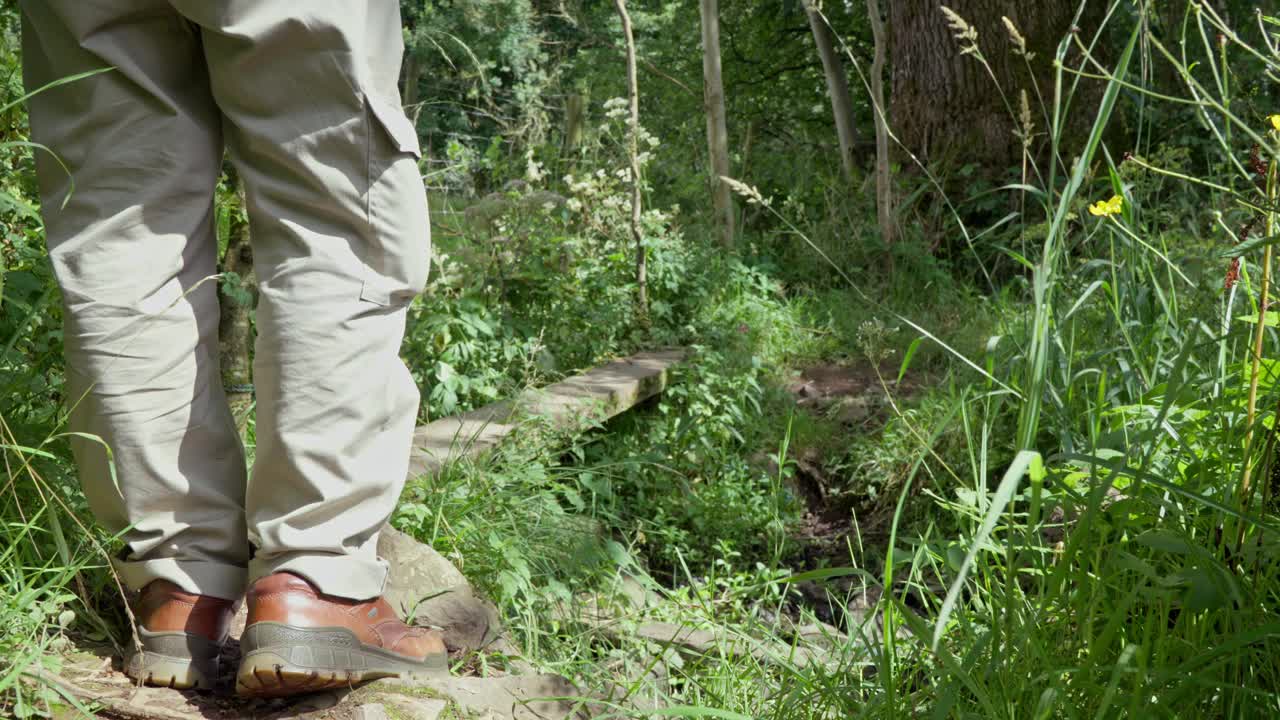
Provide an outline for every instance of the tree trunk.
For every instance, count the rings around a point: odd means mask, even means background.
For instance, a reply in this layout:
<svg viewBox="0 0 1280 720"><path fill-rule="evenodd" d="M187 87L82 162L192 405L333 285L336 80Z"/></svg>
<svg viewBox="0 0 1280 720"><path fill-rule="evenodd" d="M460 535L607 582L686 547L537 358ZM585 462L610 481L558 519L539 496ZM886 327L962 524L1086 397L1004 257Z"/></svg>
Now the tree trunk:
<svg viewBox="0 0 1280 720"><path fill-rule="evenodd" d="M711 169L711 184L716 215L720 227L722 244L727 247L734 245L735 229L734 206L728 185L720 179L730 176L724 95L721 71L718 11L717 0L700 0L702 34L704 81L704 98L707 122L707 132Z"/></svg>
<svg viewBox="0 0 1280 720"><path fill-rule="evenodd" d="M742 147L740 153L740 160L739 177L745 180L749 179L751 166L752 154L756 134L758 130L760 123L759 119L753 119L748 122L745 132Z"/></svg>
<svg viewBox="0 0 1280 720"><path fill-rule="evenodd" d="M422 107L416 107L419 101L419 86L422 64L416 54L412 51L406 54L404 61L404 87L402 95L404 107L411 108L411 118L416 125Z"/></svg>
<svg viewBox="0 0 1280 720"><path fill-rule="evenodd" d="M990 74L977 57L959 53L966 42L957 40L936 0L891 0L887 18L893 51L891 117L899 140L926 163L974 164L990 177L1018 164L1023 148L1015 135L1018 95L1024 89L1035 99L1037 86L1047 102L1052 102L1054 79L1053 63L1057 44L1072 28L1078 2L1074 0L945 0L945 4L977 31L977 44L991 69ZM1093 105L1087 97L1097 83L1083 83L1064 131L1063 158L1069 158L1092 122ZM1106 3L1089 2L1079 24L1087 34L1095 30ZM1035 56L1028 62L1014 52L1015 43L1003 21L1006 15L1026 41L1026 49ZM1036 127L1044 134L1047 122L1035 106ZM1042 140L1040 159L1046 145Z"/></svg>
<svg viewBox="0 0 1280 720"><path fill-rule="evenodd" d="M581 146L585 116L585 104L583 95L576 92L567 96L565 103L565 121L563 147L563 155L570 155Z"/></svg>
<svg viewBox="0 0 1280 720"><path fill-rule="evenodd" d="M232 167L228 164L228 175L235 190L234 194L238 207L231 209L228 242L220 264L220 271L224 276L219 283L220 322L219 327L219 343L221 375L228 402L237 426L243 437L253 399L251 351L253 340L251 313L254 302L253 260L248 222L243 213L244 203L243 187Z"/></svg>
<svg viewBox="0 0 1280 720"><path fill-rule="evenodd" d="M637 317L642 327L648 327L647 276L646 252L642 241L641 222L642 206L640 167L638 156L639 128L638 89L636 50L631 21L626 6L626 0L615 0L615 5L621 21L626 49L626 74L629 105L628 132L628 145L630 165L631 211L630 226L636 254L636 307Z"/></svg>
<svg viewBox="0 0 1280 720"><path fill-rule="evenodd" d="M747 124L740 152L740 163L738 173L738 177L748 183L751 175L753 152L755 145L755 140L760 124L760 119L753 118ZM751 205L747 205L742 208L737 225L744 234L754 221L758 207Z"/></svg>
<svg viewBox="0 0 1280 720"><path fill-rule="evenodd" d="M826 19L815 4L817 0L803 0L803 5L823 67L840 149L841 166L846 182L851 183L854 177L855 151L857 141L849 85L840 53L836 48L834 35Z"/></svg>
<svg viewBox="0 0 1280 720"><path fill-rule="evenodd" d="M878 0L867 0L868 13L873 35L874 46L870 80L876 141L876 199L878 223L883 242L887 249L896 240L896 222L893 205L891 168L889 150L887 120L883 84L883 78L886 55L885 23Z"/></svg>

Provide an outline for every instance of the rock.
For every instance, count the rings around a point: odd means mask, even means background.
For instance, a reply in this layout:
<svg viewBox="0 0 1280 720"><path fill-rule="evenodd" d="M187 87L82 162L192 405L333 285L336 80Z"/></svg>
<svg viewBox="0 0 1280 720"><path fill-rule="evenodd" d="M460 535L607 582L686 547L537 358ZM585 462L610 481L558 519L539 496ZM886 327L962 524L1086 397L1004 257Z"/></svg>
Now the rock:
<svg viewBox="0 0 1280 720"><path fill-rule="evenodd" d="M654 703L650 700L666 698L671 695L670 679L674 670L679 670L685 666L685 660L674 648L653 643L630 643L611 652L613 659L606 665L610 676L625 679L624 684L606 684L602 693L608 701L623 702L634 710L653 709Z"/></svg>
<svg viewBox="0 0 1280 720"><path fill-rule="evenodd" d="M668 622L652 621L634 623L586 617L580 617L579 621L593 627L604 635L618 639L637 638L664 647L670 647L694 656L738 655L751 657L762 662L786 666L805 667L814 664L828 664L827 654L818 648L794 646L773 640L752 638L728 632L721 628L706 630Z"/></svg>
<svg viewBox="0 0 1280 720"><path fill-rule="evenodd" d="M404 696L387 697L388 702L392 703L400 713L409 720L438 720L448 707L448 701L432 698L423 698Z"/></svg>
<svg viewBox="0 0 1280 720"><path fill-rule="evenodd" d="M390 720L390 716L387 711L384 705L377 703L358 706L354 711L353 716L353 720Z"/></svg>
<svg viewBox="0 0 1280 720"><path fill-rule="evenodd" d="M857 425L872 416L872 397L863 396L844 399L836 403L836 420L845 425Z"/></svg>
<svg viewBox="0 0 1280 720"><path fill-rule="evenodd" d="M435 626L442 629L446 645L453 651L471 651L489 648L499 638L503 631L497 608L485 599L476 596L470 587L452 589L443 594L428 599L417 605L412 616L417 624Z"/></svg>
<svg viewBox="0 0 1280 720"><path fill-rule="evenodd" d="M426 687L450 699L466 713L486 718L486 713L501 720L542 720L549 718L568 720L587 720L594 715L588 708L594 703L569 681L557 675L514 675L495 678L461 677L425 678L415 683L415 687ZM400 681L382 681L394 688Z"/></svg>
<svg viewBox="0 0 1280 720"><path fill-rule="evenodd" d="M431 625L442 629L446 644L452 650L470 651L485 648L501 635L502 628L496 607L476 594L464 576L446 559L430 547L390 527L383 527L378 546L379 555L389 563L390 569L385 598L402 616L421 625Z"/></svg>
<svg viewBox="0 0 1280 720"><path fill-rule="evenodd" d="M523 651L504 633L486 647L486 651L494 654L504 656L506 670L513 674L536 674L537 669L523 658Z"/></svg>
<svg viewBox="0 0 1280 720"><path fill-rule="evenodd" d="M421 597L415 597L415 601L460 586L469 586L468 581L456 567L432 548L389 526L385 526L381 532L378 544L378 554L391 565L387 596L394 592L413 594L421 592Z"/></svg>
<svg viewBox="0 0 1280 720"><path fill-rule="evenodd" d="M347 688L342 690L330 691L294 697L283 701L291 704L286 713L288 717L303 717L310 713L318 714L338 706L351 693Z"/></svg>
<svg viewBox="0 0 1280 720"><path fill-rule="evenodd" d="M800 625L791 620L789 616L783 615L782 625L795 640L807 646L829 651L833 651L849 643L849 637L835 627L815 619L806 624Z"/></svg>
<svg viewBox="0 0 1280 720"><path fill-rule="evenodd" d="M656 621L642 622L633 629L632 634L636 637L662 645L673 645L685 648L701 654L705 654L714 650L718 643L718 637L715 633L705 630L698 630L685 625L678 625L673 623Z"/></svg>

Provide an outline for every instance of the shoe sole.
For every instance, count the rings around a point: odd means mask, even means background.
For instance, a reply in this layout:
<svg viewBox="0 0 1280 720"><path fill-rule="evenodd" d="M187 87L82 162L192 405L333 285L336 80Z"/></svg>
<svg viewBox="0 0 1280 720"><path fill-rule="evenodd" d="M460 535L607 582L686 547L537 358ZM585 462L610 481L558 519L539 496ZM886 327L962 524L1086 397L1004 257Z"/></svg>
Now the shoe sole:
<svg viewBox="0 0 1280 720"><path fill-rule="evenodd" d="M363 644L353 632L344 628L303 628L279 623L259 622L246 629L241 640L242 657L236 680L236 691L239 695L270 697L349 687L380 678L412 678L447 673L448 660L445 654L433 655L419 661L373 646Z"/></svg>
<svg viewBox="0 0 1280 720"><path fill-rule="evenodd" d="M124 673L133 679L147 685L184 690L191 689L210 690L214 688L218 673L220 646L203 637L183 632L149 632L139 627L137 634L142 650L133 649L125 659Z"/></svg>

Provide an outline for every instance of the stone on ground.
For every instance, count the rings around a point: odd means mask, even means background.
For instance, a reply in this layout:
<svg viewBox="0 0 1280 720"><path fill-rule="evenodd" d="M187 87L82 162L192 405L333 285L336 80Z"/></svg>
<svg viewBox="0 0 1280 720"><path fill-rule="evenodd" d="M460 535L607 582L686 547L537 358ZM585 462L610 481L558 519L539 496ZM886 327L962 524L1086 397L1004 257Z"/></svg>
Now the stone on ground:
<svg viewBox="0 0 1280 720"><path fill-rule="evenodd" d="M478 595L463 575L451 563L432 548L388 526L383 529L378 544L379 555L389 563L390 571L385 597L401 616L418 624L438 627L443 631L446 643L451 651L471 651L485 649L500 637L502 628L496 607Z"/></svg>
<svg viewBox="0 0 1280 720"><path fill-rule="evenodd" d="M400 714L412 720L438 720L449 707L448 701L442 699L401 696L388 696L387 701L397 709Z"/></svg>
<svg viewBox="0 0 1280 720"><path fill-rule="evenodd" d="M463 677L444 677L420 681L414 686L428 688L453 701L463 712L484 717L488 715L501 720L544 720L548 718L571 720L585 720L593 716L592 707L597 702L583 695L572 683L557 675L544 674L540 675L515 675L493 678ZM400 682L384 681L392 687L403 686Z"/></svg>
<svg viewBox="0 0 1280 720"><path fill-rule="evenodd" d="M353 714L353 720L390 720L390 717L385 706L379 703L372 703L370 704L358 706Z"/></svg>

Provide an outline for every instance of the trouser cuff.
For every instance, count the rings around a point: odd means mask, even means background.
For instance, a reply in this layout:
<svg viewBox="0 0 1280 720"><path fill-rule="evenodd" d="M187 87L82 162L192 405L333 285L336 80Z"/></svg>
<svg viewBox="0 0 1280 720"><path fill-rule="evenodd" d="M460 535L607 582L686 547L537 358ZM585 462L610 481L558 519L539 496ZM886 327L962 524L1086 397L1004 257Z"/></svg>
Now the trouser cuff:
<svg viewBox="0 0 1280 720"><path fill-rule="evenodd" d="M301 576L325 594L352 600L368 600L382 595L385 589L388 573L388 564L380 558L367 559L359 556L327 554L294 554L277 555L269 558L256 557L250 561L249 574L251 582L274 573L287 572Z"/></svg>
<svg viewBox="0 0 1280 720"><path fill-rule="evenodd" d="M169 580L186 592L215 597L238 602L244 594L247 580L247 570L243 567L205 561L165 558L135 561L113 558L112 564L127 588L139 591L154 580Z"/></svg>

